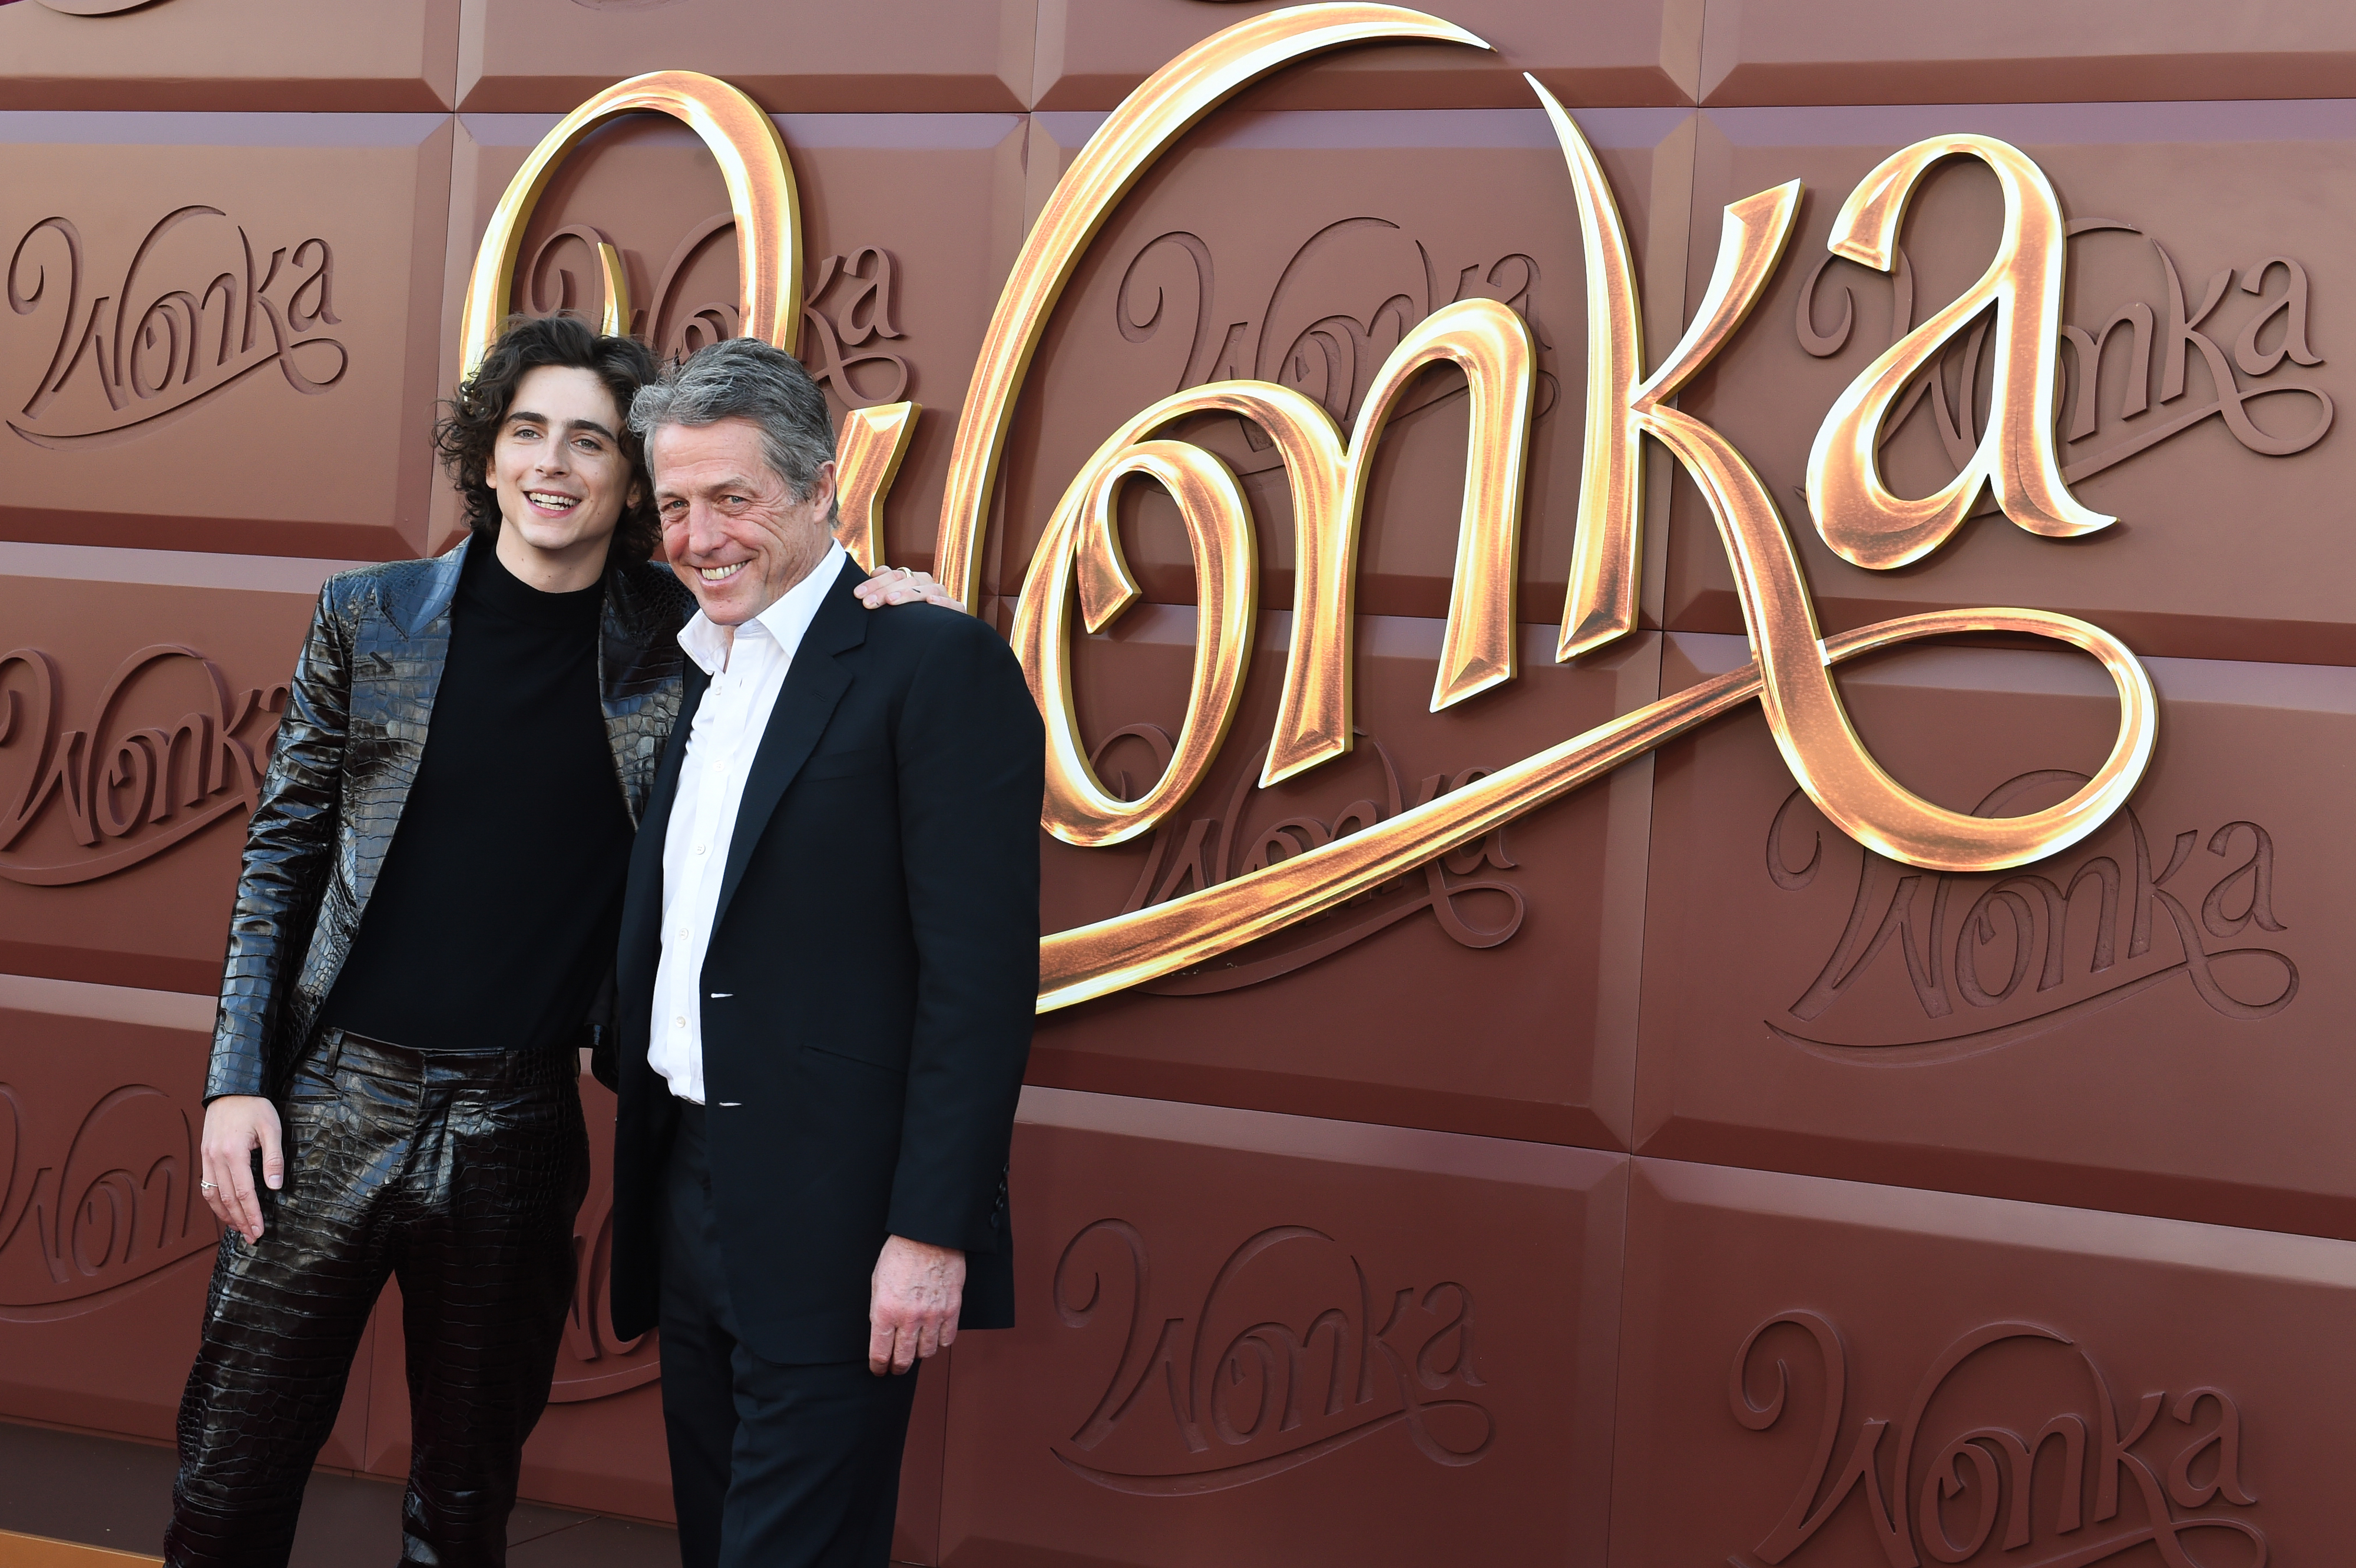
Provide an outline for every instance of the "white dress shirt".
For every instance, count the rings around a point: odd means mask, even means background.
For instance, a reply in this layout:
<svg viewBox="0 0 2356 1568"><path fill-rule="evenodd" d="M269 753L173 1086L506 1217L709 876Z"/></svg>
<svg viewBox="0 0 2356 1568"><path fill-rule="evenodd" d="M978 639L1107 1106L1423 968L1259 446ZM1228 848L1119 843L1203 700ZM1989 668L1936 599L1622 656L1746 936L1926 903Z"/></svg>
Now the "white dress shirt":
<svg viewBox="0 0 2356 1568"><path fill-rule="evenodd" d="M693 717L664 844L660 955L654 990L648 1055L650 1067L669 1081L673 1094L696 1104L706 1101L701 1025L701 981L744 783L797 650L848 553L834 542L809 574L754 618L731 630L709 620L700 610L677 634L681 648L712 679Z"/></svg>

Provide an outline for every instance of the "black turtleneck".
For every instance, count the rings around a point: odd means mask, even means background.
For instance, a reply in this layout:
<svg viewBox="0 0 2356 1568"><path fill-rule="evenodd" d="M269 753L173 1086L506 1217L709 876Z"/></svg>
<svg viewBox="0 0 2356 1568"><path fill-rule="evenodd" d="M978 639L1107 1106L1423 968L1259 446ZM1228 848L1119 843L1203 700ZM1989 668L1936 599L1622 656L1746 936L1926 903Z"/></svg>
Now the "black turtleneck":
<svg viewBox="0 0 2356 1568"><path fill-rule="evenodd" d="M422 1050L540 1048L569 1039L582 1023L616 950L619 906L633 832L604 726L596 678L604 583L572 593L541 593L516 578L498 559L490 539L469 544L453 608L451 641L419 768L346 964L324 1011L325 1022L377 1039Z"/></svg>

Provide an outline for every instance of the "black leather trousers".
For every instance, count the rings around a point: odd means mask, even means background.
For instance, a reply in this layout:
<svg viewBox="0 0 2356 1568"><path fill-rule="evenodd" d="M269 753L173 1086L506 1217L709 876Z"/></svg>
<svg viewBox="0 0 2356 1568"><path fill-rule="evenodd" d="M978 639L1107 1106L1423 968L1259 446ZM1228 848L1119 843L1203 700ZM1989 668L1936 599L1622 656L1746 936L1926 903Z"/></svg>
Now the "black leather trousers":
<svg viewBox="0 0 2356 1568"><path fill-rule="evenodd" d="M401 1563L440 1567L503 1563L522 1446L544 1408L574 1283L573 1220L586 1190L588 1162L574 1053L420 1053L327 1029L305 1057L282 1109L287 1165L284 1190L262 1193L265 1230L259 1243L227 1231L211 1279L199 1351L178 1414L179 1468L164 1554L169 1564L284 1565L308 1473L337 1417L355 1349L388 1273L401 1281L412 1439Z"/></svg>

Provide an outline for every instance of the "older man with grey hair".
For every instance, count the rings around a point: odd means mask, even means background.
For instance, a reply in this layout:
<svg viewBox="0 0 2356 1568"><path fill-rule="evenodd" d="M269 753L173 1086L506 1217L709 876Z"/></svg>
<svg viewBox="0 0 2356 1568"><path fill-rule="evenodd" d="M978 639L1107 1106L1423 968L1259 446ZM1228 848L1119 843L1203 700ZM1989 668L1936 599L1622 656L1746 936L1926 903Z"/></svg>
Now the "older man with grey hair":
<svg viewBox="0 0 2356 1568"><path fill-rule="evenodd" d="M864 578L834 538L834 446L824 397L795 359L754 339L708 347L637 393L628 423L646 441L666 557L701 607L678 636L690 659L682 705L635 845L622 926L612 1309L621 1335L661 1327L664 1406L684 1563L884 1565L916 1369L962 1328L1008 1326L1013 1316L1006 1157L1036 1000L1043 729L1016 660L981 621L926 604L869 617L853 591Z"/></svg>

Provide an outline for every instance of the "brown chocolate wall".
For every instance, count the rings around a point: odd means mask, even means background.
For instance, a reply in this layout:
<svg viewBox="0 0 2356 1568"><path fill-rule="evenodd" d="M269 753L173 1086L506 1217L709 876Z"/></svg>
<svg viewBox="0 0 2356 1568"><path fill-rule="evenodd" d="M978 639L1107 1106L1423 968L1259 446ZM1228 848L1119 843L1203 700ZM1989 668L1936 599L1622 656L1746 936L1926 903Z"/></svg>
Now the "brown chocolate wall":
<svg viewBox="0 0 2356 1568"><path fill-rule="evenodd" d="M2128 807L2070 852L2008 875L1922 873L1861 849L1799 793L1756 707L1740 710L1364 900L1202 968L1042 1017L1014 1146L1020 1327L967 1337L925 1378L894 1555L949 1568L1332 1563L2258 1567L2335 1563L2355 1283L2355 862L2339 802L2356 780L2348 400L2356 391L2356 23L2336 4L1464 0L1431 7L1494 47L1368 46L1279 72L1194 127L1115 209L1053 312L1010 431L982 588L1002 628L1052 505L1112 426L1182 384L1250 376L1292 384L1346 420L1401 323L1472 295L1514 307L1538 347L1513 683L1435 714L1426 693L1449 602L1469 401L1449 372L1416 383L1375 463L1357 590L1355 751L1270 789L1254 785L1283 676L1293 568L1289 492L1268 445L1231 418L1187 430L1242 475L1264 568L1253 669L1228 743L1190 805L1157 837L1086 851L1041 836L1050 930L1225 878L1346 816L1370 821L1749 660L1735 580L1700 492L1651 452L1640 630L1599 655L1555 664L1586 416L1586 268L1563 156L1521 73L1559 94L1596 148L1627 224L1652 360L1679 336L1711 272L1725 204L1794 177L1805 184L1791 246L1753 315L1680 403L1739 446L1780 502L1827 631L1941 607L2026 604L2094 620L2145 660L2160 703L2158 750ZM0 220L10 309L0 317L0 1418L167 1438L217 1232L188 1188L213 990L247 808L315 594L337 569L447 549L462 527L425 437L456 366L459 295L504 184L565 110L620 77L671 66L724 76L774 113L798 176L809 282L803 354L842 409L909 399L925 408L884 518L888 559L929 564L952 439L988 317L1030 222L1104 115L1177 50L1269 5L1183 0L0 0ZM2094 371L2064 350L2060 457L2075 495L2118 523L2062 542L1981 514L1921 564L1868 573L1817 538L1800 491L1826 408L1889 343L1979 275L2002 215L1985 167L1943 165L1909 206L1901 277L1826 257L1834 214L1858 177L1899 146L1954 130L1998 135L2037 160L2072 221L2064 321L2103 339ZM2078 655L1996 639L1876 655L1840 671L1858 729L1897 778L1959 811L2050 805L2103 760L2118 712L2107 680ZM559 170L524 240L520 308L600 307L586 231L623 253L642 336L669 350L734 329L736 267L718 169L683 127L641 116L601 129ZM619 1341L604 1310L607 1155L601 1139L575 1314L524 1488L544 1502L667 1519L655 1339ZM1145 603L1076 647L1076 710L1109 777L1154 766L1133 726L1180 727L1195 626L1194 572L1173 507L1136 486L1122 527ZM1987 417L1986 363L1958 352L1882 451L1901 491L1942 484ZM326 1465L397 1477L408 1459L400 1335L365 1344ZM158 787L126 736L187 724L193 740Z"/></svg>

